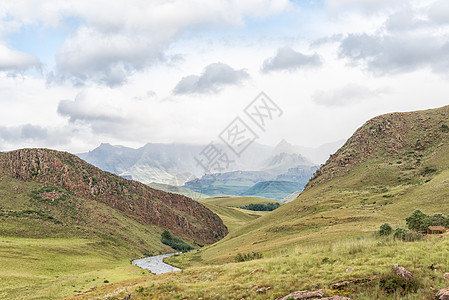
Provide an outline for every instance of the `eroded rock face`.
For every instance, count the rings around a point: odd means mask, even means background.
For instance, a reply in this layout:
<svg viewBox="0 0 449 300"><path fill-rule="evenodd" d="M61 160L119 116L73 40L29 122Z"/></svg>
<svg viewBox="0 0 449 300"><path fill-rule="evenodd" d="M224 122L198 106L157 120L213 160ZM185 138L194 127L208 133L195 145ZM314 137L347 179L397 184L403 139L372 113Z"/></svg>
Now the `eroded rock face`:
<svg viewBox="0 0 449 300"><path fill-rule="evenodd" d="M89 164L72 154L45 149L25 149L0 154L0 174L5 174L24 181L32 181L60 187L80 197L101 202L120 211L126 215L143 224L154 225L167 229L176 235L191 238L200 243L212 243L224 237L227 233L227 229L220 218L203 205L185 196L168 193L153 189L139 182L127 180L115 175L101 170Z"/></svg>

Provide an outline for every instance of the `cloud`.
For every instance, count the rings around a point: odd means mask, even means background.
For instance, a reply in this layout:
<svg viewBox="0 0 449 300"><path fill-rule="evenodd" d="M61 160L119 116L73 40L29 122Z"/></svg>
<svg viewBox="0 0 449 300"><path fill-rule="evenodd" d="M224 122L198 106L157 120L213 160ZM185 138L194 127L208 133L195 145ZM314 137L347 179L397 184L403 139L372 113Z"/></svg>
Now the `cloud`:
<svg viewBox="0 0 449 300"><path fill-rule="evenodd" d="M320 90L315 92L312 97L313 101L318 104L331 107L332 106L338 107L347 106L354 104L360 103L365 100L371 98L377 97L381 95L387 91L385 90L373 89L363 86L356 84L348 84L341 88L326 91Z"/></svg>
<svg viewBox="0 0 449 300"><path fill-rule="evenodd" d="M449 2L445 0L439 0L441 1L436 1L432 4L429 6L428 13L428 18L438 24L448 24L449 22Z"/></svg>
<svg viewBox="0 0 449 300"><path fill-rule="evenodd" d="M4 45L0 44L0 71L21 71L35 67L39 67L40 63L37 57L33 55L14 50L9 48Z"/></svg>
<svg viewBox="0 0 449 300"><path fill-rule="evenodd" d="M73 123L80 122L85 122L90 123L94 122L105 123L114 123L122 121L121 112L119 108L105 104L108 102L97 101L88 97L86 93L81 93L76 96L74 101L68 100L60 100L57 111L59 115L69 118L69 122Z"/></svg>
<svg viewBox="0 0 449 300"><path fill-rule="evenodd" d="M350 10L356 9L361 11L366 14L374 14L380 12L378 11L383 11L392 7L397 7L402 5L407 2L411 0L326 0L326 4L329 10L334 13L341 11Z"/></svg>
<svg viewBox="0 0 449 300"><path fill-rule="evenodd" d="M219 93L225 86L238 85L250 77L245 69L236 70L229 66L223 63L214 63L205 67L201 75L190 75L182 78L178 84L174 87L173 93L178 95L185 94L198 94Z"/></svg>
<svg viewBox="0 0 449 300"><path fill-rule="evenodd" d="M0 141L4 144L12 144L19 143L22 145L28 145L39 146L48 145L46 146L62 145L68 142L70 138L69 137L70 135L67 129L53 128L45 128L38 125L26 124L18 126L0 126Z"/></svg>
<svg viewBox="0 0 449 300"><path fill-rule="evenodd" d="M318 67L322 65L322 61L320 56L316 52L312 55L307 55L297 52L292 49L288 47L278 49L276 56L269 58L265 60L261 69L262 72L267 73L274 71L293 71L304 68L309 68Z"/></svg>
<svg viewBox="0 0 449 300"><path fill-rule="evenodd" d="M156 64L171 62L171 58L166 53L170 45L187 30L194 29L198 31L213 28L240 27L244 26L248 18L263 18L283 12L292 4L287 0L255 0L245 1L223 0L212 0L208 1L198 0L187 1L183 0L162 1L130 0L116 0L112 3L101 0L81 1L77 0L53 1L36 0L31 3L25 0L5 1L0 14L0 24L13 23L16 30L28 25L54 27L65 25L66 20L76 20L76 28L66 39L56 55L56 70L48 75L49 83L71 81L78 86L93 82L112 87L124 84L131 75L148 69Z"/></svg>

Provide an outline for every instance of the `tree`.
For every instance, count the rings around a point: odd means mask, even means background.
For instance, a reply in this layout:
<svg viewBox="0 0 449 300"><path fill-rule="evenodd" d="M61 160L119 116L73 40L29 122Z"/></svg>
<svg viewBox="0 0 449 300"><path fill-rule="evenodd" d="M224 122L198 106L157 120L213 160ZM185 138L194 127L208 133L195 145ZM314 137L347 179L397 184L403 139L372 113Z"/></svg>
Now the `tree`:
<svg viewBox="0 0 449 300"><path fill-rule="evenodd" d="M393 231L392 227L387 223L385 223L380 226L379 235L384 236L390 235Z"/></svg>
<svg viewBox="0 0 449 300"><path fill-rule="evenodd" d="M425 231L427 228L429 221L429 217L421 211L419 210L415 210L410 216L406 218L406 223L409 229L413 231Z"/></svg>
<svg viewBox="0 0 449 300"><path fill-rule="evenodd" d="M439 226L448 227L448 220L444 215L440 214L434 214L433 216L429 217L429 226Z"/></svg>

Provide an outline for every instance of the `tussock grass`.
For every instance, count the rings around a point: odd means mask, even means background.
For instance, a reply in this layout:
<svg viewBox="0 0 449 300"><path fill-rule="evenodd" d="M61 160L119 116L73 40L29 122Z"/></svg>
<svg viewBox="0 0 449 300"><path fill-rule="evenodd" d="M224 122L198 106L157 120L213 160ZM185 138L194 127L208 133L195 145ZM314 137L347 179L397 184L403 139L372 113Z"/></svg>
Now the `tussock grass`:
<svg viewBox="0 0 449 300"><path fill-rule="evenodd" d="M324 288L328 295L336 294L349 296L353 299L431 299L435 291L447 286L443 274L449 270L449 252L445 250L449 245L449 235L415 242L396 241L386 238L369 237L314 244L283 249L273 252L267 257L252 261L202 267L192 267L177 273L142 278L137 281L119 283L121 287L127 289L126 293L119 293L110 299L117 299L127 293L132 293L138 299L156 298L161 299L207 299L216 298L218 294L221 299L273 299L297 290ZM381 279L389 278L392 266L397 262L411 271L415 277L414 288L407 292L400 289L388 292L382 287ZM112 285L88 294L85 299L93 299L112 292L119 286ZM362 283L350 285L340 290L330 288L330 284L353 279L363 279ZM256 290L262 287L272 287L266 293L258 294ZM437 271L431 269L432 264Z"/></svg>

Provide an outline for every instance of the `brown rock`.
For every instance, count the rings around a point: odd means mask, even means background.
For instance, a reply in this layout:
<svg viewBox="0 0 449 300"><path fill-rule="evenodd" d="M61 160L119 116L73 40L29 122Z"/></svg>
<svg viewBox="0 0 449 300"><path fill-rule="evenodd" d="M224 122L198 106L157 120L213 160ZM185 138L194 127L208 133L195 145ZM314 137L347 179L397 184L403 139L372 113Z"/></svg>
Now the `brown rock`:
<svg viewBox="0 0 449 300"><path fill-rule="evenodd" d="M403 267L398 264L395 264L392 269L395 274L404 278L408 281L412 279L413 277L413 275L410 271Z"/></svg>
<svg viewBox="0 0 449 300"><path fill-rule="evenodd" d="M258 270L260 269L256 269L254 270L249 274L254 274L260 271Z"/></svg>
<svg viewBox="0 0 449 300"><path fill-rule="evenodd" d="M443 277L448 280L449 280L449 273L444 273Z"/></svg>
<svg viewBox="0 0 449 300"><path fill-rule="evenodd" d="M443 300L449 300L449 288L445 288L440 290L436 293L436 296L435 294L436 299Z"/></svg>
<svg viewBox="0 0 449 300"><path fill-rule="evenodd" d="M292 299L296 300L307 299L318 299L323 298L324 294L323 290L321 288L320 290L314 291L297 291L287 295L281 298L276 299L279 300L283 300Z"/></svg>

